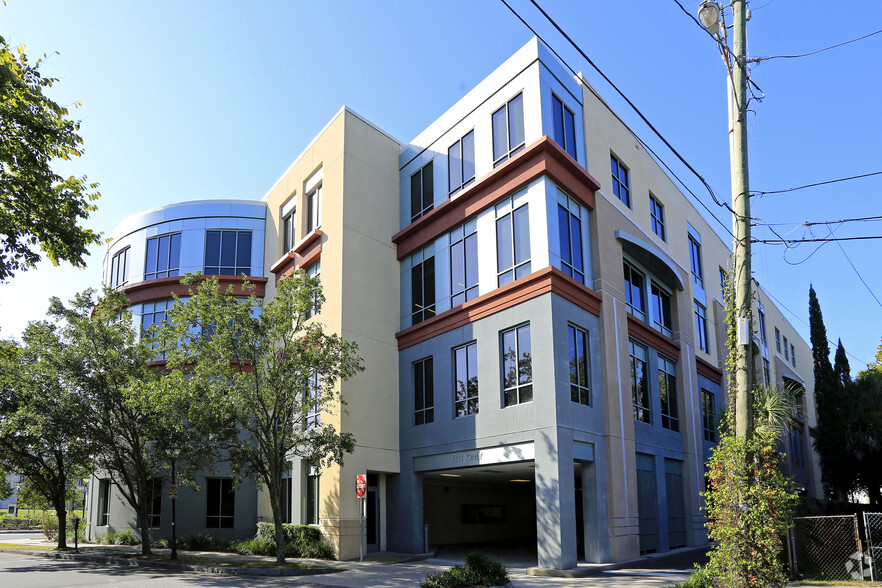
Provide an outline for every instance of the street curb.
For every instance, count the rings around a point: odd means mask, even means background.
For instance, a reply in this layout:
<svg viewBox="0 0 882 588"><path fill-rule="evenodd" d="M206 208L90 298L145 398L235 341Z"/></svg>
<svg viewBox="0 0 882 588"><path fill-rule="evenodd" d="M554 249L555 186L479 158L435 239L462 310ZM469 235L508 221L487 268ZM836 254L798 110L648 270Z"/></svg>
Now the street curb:
<svg viewBox="0 0 882 588"><path fill-rule="evenodd" d="M61 559L133 567L157 568L171 570L246 576L307 576L341 572L343 569L332 567L310 568L243 568L210 566L195 564L165 562L161 561L149 561L109 556L86 554L50 552L42 552L30 550L3 550L4 553L14 553L24 555L39 556L51 559Z"/></svg>

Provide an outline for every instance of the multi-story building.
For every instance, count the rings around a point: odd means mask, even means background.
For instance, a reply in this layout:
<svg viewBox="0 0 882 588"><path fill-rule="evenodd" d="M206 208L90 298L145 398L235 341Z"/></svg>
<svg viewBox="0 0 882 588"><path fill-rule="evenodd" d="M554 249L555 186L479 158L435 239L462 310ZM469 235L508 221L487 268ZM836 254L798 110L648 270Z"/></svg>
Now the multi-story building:
<svg viewBox="0 0 882 588"><path fill-rule="evenodd" d="M134 321L145 328L164 319L166 311L171 307L173 294L185 298L190 288L179 283L184 274L198 272L204 275L217 275L223 287L233 286L239 293L243 273L255 285L255 296L264 297L267 281L264 271L264 248L266 228L266 208L263 203L244 200L206 200L179 203L150 210L128 218L113 231L104 257L104 285L121 289L128 297ZM257 494L254 481L245 480L235 488L229 466L220 463L216 472L196 477L201 493L182 486L179 494L176 520L177 534L185 535L209 532L225 538L246 538L254 535ZM92 539L109 532L138 527L134 513L105 472L96 472L89 485L87 538ZM149 526L156 536L169 536L171 532L170 499L157 478L157 490L151 503ZM152 363L161 366L165 361L158 356Z"/></svg>
<svg viewBox="0 0 882 588"><path fill-rule="evenodd" d="M366 549L421 552L429 545L513 541L536 546L540 567L569 568L579 561L615 561L707 543L699 493L704 487L704 463L717 439L719 416L725 407L723 279L731 251L633 133L581 75L574 77L534 38L408 144L403 145L349 109L343 107L254 208L254 217L266 218L265 240L254 239L250 276L267 276L266 297L296 268L321 277L327 301L315 320L359 345L366 371L339 386L346 406L329 409L320 419L355 435L358 446L343 466L320 470L294 459L287 488L286 521L319 525L342 559L356 556L359 548L359 506L353 487L356 473L368 474ZM810 349L762 290L758 288L756 348L758 381L802 387L805 410L785 441L791 472L804 492L820 496L818 465L807 438L815 421ZM158 221L135 218L128 261L116 261L130 241L116 239L107 256L108 285L126 283L115 276L146 259L148 268L125 286L136 304L155 304L161 298L137 298L139 291L156 289L144 280L175 282L151 269L146 229ZM254 495L251 523L270 516L267 497ZM208 233L167 246L200 253ZM210 274L207 261L180 266ZM155 236L175 231L168 227L153 229Z"/></svg>

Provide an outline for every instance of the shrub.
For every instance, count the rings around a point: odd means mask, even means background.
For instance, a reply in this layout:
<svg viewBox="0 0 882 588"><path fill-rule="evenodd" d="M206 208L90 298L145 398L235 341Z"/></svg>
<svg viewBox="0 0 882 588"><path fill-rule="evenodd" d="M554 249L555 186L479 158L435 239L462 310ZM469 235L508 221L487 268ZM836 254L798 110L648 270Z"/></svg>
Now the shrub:
<svg viewBox="0 0 882 588"><path fill-rule="evenodd" d="M205 534L199 534L197 535L182 536L177 538L177 548L182 550L195 551L231 551L231 542L227 540L218 538Z"/></svg>
<svg viewBox="0 0 882 588"><path fill-rule="evenodd" d="M452 566L449 570L428 575L425 582L420 583L422 588L458 588L472 586L502 586L509 582L506 566L489 555L477 552L472 552L467 555L465 563Z"/></svg>
<svg viewBox="0 0 882 588"><path fill-rule="evenodd" d="M707 568L696 565L693 573L688 576L684 582L672 584L671 588L714 588L713 583L713 575Z"/></svg>
<svg viewBox="0 0 882 588"><path fill-rule="evenodd" d="M286 546L285 551L286 557L300 557L320 559L334 559L333 549L324 539L320 530L316 527L305 525L297 525L283 524L283 533ZM275 556L276 552L275 545L275 528L272 523L259 522L254 540L266 541L271 550L263 555Z"/></svg>
<svg viewBox="0 0 882 588"><path fill-rule="evenodd" d="M244 555L255 555L274 556L276 553L276 548L275 541L265 537L257 537L233 543L232 548L238 553ZM286 548L286 556L291 555Z"/></svg>
<svg viewBox="0 0 882 588"><path fill-rule="evenodd" d="M84 541L86 536L86 520L78 517L78 531L77 535L78 541ZM66 533L68 542L73 542L75 538L75 529L71 518L68 522Z"/></svg>
<svg viewBox="0 0 882 588"><path fill-rule="evenodd" d="M151 545L156 548L162 549L166 549L170 548L170 539L163 538L159 538L152 541Z"/></svg>
<svg viewBox="0 0 882 588"><path fill-rule="evenodd" d="M57 541L59 529L57 516L56 516L54 511L47 513L43 513L40 519L41 532L46 536L49 541Z"/></svg>

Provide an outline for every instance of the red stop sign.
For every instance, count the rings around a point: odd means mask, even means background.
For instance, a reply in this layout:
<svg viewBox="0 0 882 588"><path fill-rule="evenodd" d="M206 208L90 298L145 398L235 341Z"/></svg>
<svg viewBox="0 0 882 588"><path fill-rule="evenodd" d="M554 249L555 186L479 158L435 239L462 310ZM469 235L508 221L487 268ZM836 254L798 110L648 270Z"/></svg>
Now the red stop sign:
<svg viewBox="0 0 882 588"><path fill-rule="evenodd" d="M367 483L366 478L364 474L360 474L356 476L356 491L357 497L362 498L366 495Z"/></svg>

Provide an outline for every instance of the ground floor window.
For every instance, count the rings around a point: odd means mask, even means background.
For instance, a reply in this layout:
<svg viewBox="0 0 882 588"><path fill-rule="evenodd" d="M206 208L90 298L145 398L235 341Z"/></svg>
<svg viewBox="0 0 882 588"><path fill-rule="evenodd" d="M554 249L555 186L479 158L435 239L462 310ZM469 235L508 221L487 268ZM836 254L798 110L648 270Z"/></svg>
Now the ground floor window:
<svg viewBox="0 0 882 588"><path fill-rule="evenodd" d="M105 526L109 524L110 496L110 479L101 479L99 482L98 501L97 520L97 526Z"/></svg>
<svg viewBox="0 0 882 588"><path fill-rule="evenodd" d="M234 513L235 494L233 488L233 482L231 478L207 478L206 483L206 528L234 528Z"/></svg>
<svg viewBox="0 0 882 588"><path fill-rule="evenodd" d="M665 479L666 487L669 549L676 549L687 546L686 535L686 523L682 468L682 462L678 460L665 459Z"/></svg>
<svg viewBox="0 0 882 588"><path fill-rule="evenodd" d="M319 468L313 465L309 465L307 469L306 490L306 504L305 523L315 525L319 523Z"/></svg>
<svg viewBox="0 0 882 588"><path fill-rule="evenodd" d="M293 523L292 516L292 495L293 491L292 482L292 473L290 469L284 473L281 482L281 499L280 506L282 510L282 521L286 523Z"/></svg>
<svg viewBox="0 0 882 588"><path fill-rule="evenodd" d="M153 478L151 482L152 484L149 502L150 506L150 510L148 516L148 527L153 528L160 528L161 518L163 478Z"/></svg>
<svg viewBox="0 0 882 588"><path fill-rule="evenodd" d="M637 453L636 457L638 504L638 514L639 542L640 554L644 554L657 552L659 548L658 539L658 512L656 478L654 464L654 457L650 455Z"/></svg>

